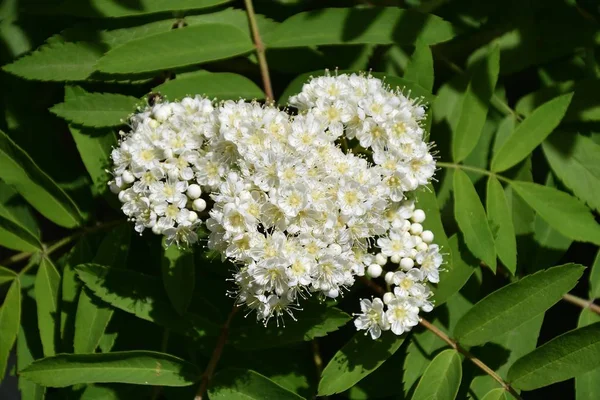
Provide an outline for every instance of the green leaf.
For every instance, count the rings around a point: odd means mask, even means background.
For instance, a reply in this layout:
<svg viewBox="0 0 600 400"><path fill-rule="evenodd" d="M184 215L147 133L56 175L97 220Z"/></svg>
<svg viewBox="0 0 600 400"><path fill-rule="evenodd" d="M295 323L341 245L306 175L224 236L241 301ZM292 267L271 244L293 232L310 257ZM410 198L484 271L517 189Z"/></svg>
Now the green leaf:
<svg viewBox="0 0 600 400"><path fill-rule="evenodd" d="M175 11L180 11L193 10L211 7L229 2L229 0L137 0L133 4L122 0L92 0L84 2L77 0L63 0L59 5L55 4L53 6L41 4L41 9L35 11L36 13L69 15L80 17L126 17Z"/></svg>
<svg viewBox="0 0 600 400"><path fill-rule="evenodd" d="M253 82L247 78L241 75L226 72L218 73L213 73L205 71L199 71L187 74L179 74L176 79L170 80L153 88L153 92L158 92L171 99L180 99L186 96L192 96L198 94L204 95L209 98L216 98L220 100L234 99L235 100L242 98L249 99L264 99L265 95L261 89Z"/></svg>
<svg viewBox="0 0 600 400"><path fill-rule="evenodd" d="M576 196L589 205L593 209L600 212L600 166L598 162L600 158L600 146L588 137L578 134L556 133L541 144L546 157L552 169L556 175Z"/></svg>
<svg viewBox="0 0 600 400"><path fill-rule="evenodd" d="M65 101L50 108L51 112L60 117L74 124L90 127L108 127L121 125L125 124L128 116L136 111L136 105L140 103L140 100L134 97L120 94L108 93L89 93L79 87L66 86L65 91Z"/></svg>
<svg viewBox="0 0 600 400"><path fill-rule="evenodd" d="M575 380L575 391L577 400L597 400L600 396L600 387L598 383L600 379L600 367L577 376ZM590 325L596 322L600 322L600 316L588 308L581 311L578 323L578 327L582 327Z"/></svg>
<svg viewBox="0 0 600 400"><path fill-rule="evenodd" d="M482 399L483 400L509 400L506 394L506 393L505 389L501 388L497 388L492 390L485 395Z"/></svg>
<svg viewBox="0 0 600 400"><path fill-rule="evenodd" d="M546 139L559 124L566 112L572 98L572 93L570 93L556 98L543 104L539 107L519 125L494 156L491 165L492 170L496 172L501 172L515 165L530 155L535 148Z"/></svg>
<svg viewBox="0 0 600 400"><path fill-rule="evenodd" d="M427 104L431 104L435 98L431 93L414 82L395 76L387 75L383 73L371 72L370 75L377 78L384 80L386 84L390 85L391 89L399 89L406 93L406 92L410 91L413 98L422 97ZM316 77L325 75L329 73L328 69L305 73L298 76L288 85L278 100L278 104L285 107L290 97L300 92L304 84L312 77ZM339 70L338 74L346 73L349 74L356 73L358 74L362 72L360 71Z"/></svg>
<svg viewBox="0 0 600 400"><path fill-rule="evenodd" d="M508 206L503 187L495 176L490 176L488 180L486 201L487 200L486 208L489 221L489 225L493 233L494 237L496 250L500 259L510 272L514 275L516 271L517 253L516 240L512 218L511 211Z"/></svg>
<svg viewBox="0 0 600 400"><path fill-rule="evenodd" d="M230 368L223 370L216 374L208 389L208 393L211 400L249 400L254 399L259 400L266 399L289 400L299 400L303 398L286 389L264 376L254 371L246 369Z"/></svg>
<svg viewBox="0 0 600 400"><path fill-rule="evenodd" d="M71 250L66 259L63 269L61 285L61 305L60 309L61 315L61 352L73 352L73 343L75 327L75 321L80 292L81 290L81 284L76 277L74 266L92 259L92 252L89 242L84 236Z"/></svg>
<svg viewBox="0 0 600 400"><path fill-rule="evenodd" d="M0 267L0 286L4 283L13 281L18 275L13 271L5 267L1 266Z"/></svg>
<svg viewBox="0 0 600 400"><path fill-rule="evenodd" d="M459 236L455 234L449 240L450 259L448 262L449 266L445 267L449 269L443 273L432 298L435 302L435 306L437 307L445 303L449 298L460 290L467 282L477 267L479 267L479 263L465 247L465 243L461 241Z"/></svg>
<svg viewBox="0 0 600 400"><path fill-rule="evenodd" d="M496 253L493 235L488 224L488 220L478 195L469 177L462 170L458 169L454 171L454 206L455 218L462 233L466 244L470 251L478 258L482 260L495 272L496 270Z"/></svg>
<svg viewBox="0 0 600 400"><path fill-rule="evenodd" d="M263 38L268 48L279 48L324 45L363 44L413 44L418 37L424 44L429 45L449 40L454 36L454 30L451 24L436 16L429 14L423 14L413 11L390 7L388 8L365 8L361 9L347 8L328 8L320 9L318 13L310 12L304 12L294 15L283 22Z"/></svg>
<svg viewBox="0 0 600 400"><path fill-rule="evenodd" d="M565 236L579 241L600 244L600 227L587 207L576 198L566 193L550 187L539 185L534 183L517 181L511 181L510 185L521 198L532 208L552 227Z"/></svg>
<svg viewBox="0 0 600 400"><path fill-rule="evenodd" d="M434 69L432 52L428 45L417 41L411 60L407 66L404 74L404 78L410 81L412 81L418 84L431 93L433 89L434 79Z"/></svg>
<svg viewBox="0 0 600 400"><path fill-rule="evenodd" d="M4 214L0 208L0 245L13 250L28 252L34 252L42 249L42 244L38 237L37 237L26 228L8 214Z"/></svg>
<svg viewBox="0 0 600 400"><path fill-rule="evenodd" d="M162 264L162 280L168 296L175 310L181 315L185 314L192 299L195 283L195 273L194 256L192 251L178 248L177 246L170 246L164 249Z"/></svg>
<svg viewBox="0 0 600 400"><path fill-rule="evenodd" d="M108 267L96 264L83 264L76 267L77 274L87 287L96 296L105 302L117 308L143 319L163 326L178 332L195 336L216 335L219 329L216 325L207 321L196 315L188 313L183 317L179 316L170 303L165 293L161 280L151 276L128 270Z"/></svg>
<svg viewBox="0 0 600 400"><path fill-rule="evenodd" d="M553 339L516 361L508 372L508 379L513 387L525 390L531 390L546 386L556 382L560 382L590 371L600 367L600 321L590 325L570 331Z"/></svg>
<svg viewBox="0 0 600 400"><path fill-rule="evenodd" d="M284 327L271 324L265 327L258 323L253 319L239 319L235 321L231 328L230 340L235 347L244 350L257 350L287 345L325 336L329 333L338 329L347 323L351 318L348 314L334 307L330 307L316 302L305 302L300 310L295 313L297 320L287 321Z"/></svg>
<svg viewBox="0 0 600 400"><path fill-rule="evenodd" d="M0 178L13 187L35 208L44 216L57 224L68 228L72 228L80 225L83 219L81 212L71 198L45 173L39 168L31 158L4 133L0 129Z"/></svg>
<svg viewBox="0 0 600 400"><path fill-rule="evenodd" d="M590 289L589 291L590 295L590 299L595 299L600 297L600 249L596 254L594 262L591 267L589 281L590 285Z"/></svg>
<svg viewBox="0 0 600 400"><path fill-rule="evenodd" d="M69 43L54 41L42 46L34 52L19 59L10 64L6 65L1 68L5 71L26 79L46 81L79 81L84 80L90 76L95 69L96 63L103 52L100 47L91 43L78 42L76 43Z"/></svg>
<svg viewBox="0 0 600 400"><path fill-rule="evenodd" d="M4 302L0 308L0 377L4 377L9 356L17 337L19 331L21 310L21 287L19 279L14 279L5 297Z"/></svg>
<svg viewBox="0 0 600 400"><path fill-rule="evenodd" d="M429 364L438 352L447 345L440 338L427 329L420 331L416 331L409 336L410 341L406 349L406 356L404 360L403 371L403 376L404 394L412 393L413 386L415 386Z"/></svg>
<svg viewBox="0 0 600 400"><path fill-rule="evenodd" d="M57 338L59 322L58 321L58 315L60 276L53 263L47 258L43 256L36 276L35 285L35 295L37 307L38 321L39 330L42 343L44 356L51 356L56 354L56 346L58 342Z"/></svg>
<svg viewBox="0 0 600 400"><path fill-rule="evenodd" d="M456 398L462 377L461 357L457 351L449 349L442 352L436 356L426 369L418 385L412 398L414 400L434 399L445 400L453 400Z"/></svg>
<svg viewBox="0 0 600 400"><path fill-rule="evenodd" d="M452 260L452 248L449 244L446 234L443 227L440 212L440 207L437 200L435 191L432 185L428 183L428 185L414 192L416 202L416 206L424 211L426 215L426 221L423 225L424 229L432 231L434 234L434 242L440 246L444 253L449 253L446 257L448 260Z"/></svg>
<svg viewBox="0 0 600 400"><path fill-rule="evenodd" d="M454 335L462 344L471 345L482 344L492 339L516 328L540 314L544 312L560 300L563 295L573 288L583 273L584 267L577 264L565 264L529 275L490 294L476 304L461 318L454 330Z"/></svg>
<svg viewBox="0 0 600 400"><path fill-rule="evenodd" d="M404 341L406 335L401 336L397 336L387 332L378 339L374 340L362 332L357 332L350 341L345 344L334 356L323 370L319 384L318 391L318 396L327 396L342 392L350 388L362 379L373 372L378 368L390 357L396 352Z"/></svg>
<svg viewBox="0 0 600 400"><path fill-rule="evenodd" d="M84 383L126 383L144 385L173 386L190 386L200 378L201 372L195 365L172 355L148 351L125 351L102 354L62 354L34 361L31 365L19 372L20 376L31 381L47 387L64 387Z"/></svg>
<svg viewBox="0 0 600 400"><path fill-rule="evenodd" d="M97 69L107 73L134 73L154 71L191 65L228 58L244 54L252 51L254 47L249 37L242 31L230 25L220 24L202 24L157 34L150 37L134 40L108 51L98 62Z"/></svg>
<svg viewBox="0 0 600 400"><path fill-rule="evenodd" d="M35 238L40 239L40 229L38 225L37 220L28 204L14 188L2 181L0 181L0 215L10 219L17 223L30 232Z"/></svg>
<svg viewBox="0 0 600 400"><path fill-rule="evenodd" d="M499 62L500 56L498 47L494 47L491 51L486 59L481 61L479 65L475 66L473 70L471 79L465 92L462 97L459 116L456 127L453 131L452 148L452 154L455 162L459 162L463 160L471 153L478 143L488 112L490 98L493 94L497 81L499 70Z"/></svg>
<svg viewBox="0 0 600 400"><path fill-rule="evenodd" d="M75 353L93 353L98 346L113 315L114 309L104 302L84 290L80 294L75 317L74 349ZM125 225L114 230L106 236L100 245L97 253L93 261L111 266L125 267L130 243L131 231L129 226Z"/></svg>

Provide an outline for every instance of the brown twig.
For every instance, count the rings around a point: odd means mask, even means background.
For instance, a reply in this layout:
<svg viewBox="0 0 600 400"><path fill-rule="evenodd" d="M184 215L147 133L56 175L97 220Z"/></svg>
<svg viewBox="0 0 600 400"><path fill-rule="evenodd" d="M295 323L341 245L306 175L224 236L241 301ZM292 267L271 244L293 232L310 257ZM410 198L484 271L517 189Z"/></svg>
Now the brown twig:
<svg viewBox="0 0 600 400"><path fill-rule="evenodd" d="M593 300L586 300L582 298L570 294L566 294L564 295L563 296L563 300L581 307L585 309L587 308L594 312L598 314L600 314L600 306L594 304Z"/></svg>
<svg viewBox="0 0 600 400"><path fill-rule="evenodd" d="M253 5L252 0L244 0L245 5L250 26L252 33L253 39L256 49L257 56L267 103L270 103L274 101L274 97L265 52L265 47L260 35L256 19L256 17Z"/></svg>
<svg viewBox="0 0 600 400"><path fill-rule="evenodd" d="M234 316L238 310L238 306L234 305L226 321L222 327L217 342L205 371L202 375L201 382L195 397L195 400L202 400L218 363L220 359L228 337L229 327Z"/></svg>
<svg viewBox="0 0 600 400"><path fill-rule="evenodd" d="M420 324L433 333L445 342L451 347L462 354L474 364L495 380L508 392L517 400L523 400L521 396L506 382L500 376L484 363L463 347L457 342L431 323L424 319L420 319ZM361 280L370 288L379 294L383 294L386 292L384 288L380 286L371 280L361 277Z"/></svg>

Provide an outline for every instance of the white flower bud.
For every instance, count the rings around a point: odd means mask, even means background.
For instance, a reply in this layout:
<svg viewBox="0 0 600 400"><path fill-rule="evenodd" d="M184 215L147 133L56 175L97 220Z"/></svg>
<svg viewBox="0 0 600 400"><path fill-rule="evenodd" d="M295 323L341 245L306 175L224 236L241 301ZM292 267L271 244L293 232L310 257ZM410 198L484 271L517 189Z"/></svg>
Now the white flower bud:
<svg viewBox="0 0 600 400"><path fill-rule="evenodd" d="M409 250L409 258L415 259L417 255L418 251L414 248Z"/></svg>
<svg viewBox="0 0 600 400"><path fill-rule="evenodd" d="M187 196L191 199L198 199L201 195L202 194L201 187L197 184L190 184L188 188L186 194L187 192Z"/></svg>
<svg viewBox="0 0 600 400"><path fill-rule="evenodd" d="M109 182L109 187L110 191L114 194L116 194L120 193L121 189L114 180Z"/></svg>
<svg viewBox="0 0 600 400"><path fill-rule="evenodd" d="M423 238L422 240L421 236L415 236L417 235L413 236L414 244L415 242L415 247L416 247L422 243L423 243Z"/></svg>
<svg viewBox="0 0 600 400"><path fill-rule="evenodd" d="M130 171L126 170L125 170L122 175L123 182L128 185L133 183L135 181L135 177Z"/></svg>
<svg viewBox="0 0 600 400"><path fill-rule="evenodd" d="M423 231L423 226L419 223L413 223L410 228L410 232L414 235L420 235Z"/></svg>
<svg viewBox="0 0 600 400"><path fill-rule="evenodd" d="M380 265L383 266L386 264L387 264L387 257L382 254L383 253L378 253L375 257L375 263Z"/></svg>
<svg viewBox="0 0 600 400"><path fill-rule="evenodd" d="M391 262L397 264L400 262L401 257L399 255L395 254L391 256L390 259Z"/></svg>
<svg viewBox="0 0 600 400"><path fill-rule="evenodd" d="M158 127L159 126L159 122L153 119L151 119L148 123L149 126L154 129Z"/></svg>
<svg viewBox="0 0 600 400"><path fill-rule="evenodd" d="M383 271L381 266L377 264L372 264L368 267L367 272L367 273L370 277L374 278L376 278L380 277Z"/></svg>
<svg viewBox="0 0 600 400"><path fill-rule="evenodd" d="M334 289L329 290L327 293L327 297L332 298L337 298L339 295L339 290L334 288Z"/></svg>
<svg viewBox="0 0 600 400"><path fill-rule="evenodd" d="M163 232L162 231L158 224L156 224L151 228L153 233L159 235Z"/></svg>
<svg viewBox="0 0 600 400"><path fill-rule="evenodd" d="M386 292L383 296L383 300L384 304L387 304L396 298L392 292Z"/></svg>
<svg viewBox="0 0 600 400"><path fill-rule="evenodd" d="M192 204L193 209L199 212L201 212L205 210L207 205L205 200L201 199L203 198L199 198L195 200L194 200Z"/></svg>
<svg viewBox="0 0 600 400"><path fill-rule="evenodd" d="M198 214L196 212L192 211L190 211L188 217L189 222L193 223L197 221L198 219Z"/></svg>
<svg viewBox="0 0 600 400"><path fill-rule="evenodd" d="M422 223L426 218L425 212L424 211L420 209L416 209L413 213L412 218L411 218L413 222L418 223Z"/></svg>
<svg viewBox="0 0 600 400"><path fill-rule="evenodd" d="M421 252L422 251L427 251L429 247L428 247L427 243L426 243L423 242L418 245L417 245L416 249Z"/></svg>
<svg viewBox="0 0 600 400"><path fill-rule="evenodd" d="M388 271L385 275L384 279L387 284L392 284L393 282L394 273L390 271Z"/></svg>
<svg viewBox="0 0 600 400"><path fill-rule="evenodd" d="M432 243L434 239L434 235L431 230L426 230L421 233L421 237L424 243Z"/></svg>
<svg viewBox="0 0 600 400"><path fill-rule="evenodd" d="M118 193L118 197L119 201L123 202L122 203L126 202L126 192L124 191L122 191Z"/></svg>
<svg viewBox="0 0 600 400"><path fill-rule="evenodd" d="M402 258L400 262L400 267L405 270L410 270L414 265L414 261L412 258L404 257L406 258Z"/></svg>

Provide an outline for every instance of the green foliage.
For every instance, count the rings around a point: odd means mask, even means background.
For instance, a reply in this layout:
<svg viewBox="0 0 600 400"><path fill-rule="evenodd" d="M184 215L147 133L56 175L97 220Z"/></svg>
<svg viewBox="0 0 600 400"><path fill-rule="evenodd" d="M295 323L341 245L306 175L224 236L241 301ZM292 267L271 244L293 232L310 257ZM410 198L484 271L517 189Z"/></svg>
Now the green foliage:
<svg viewBox="0 0 600 400"><path fill-rule="evenodd" d="M223 100L232 99L236 100L240 98L253 99L263 99L265 95L261 89L253 82L247 78L241 75L230 73L212 73L205 71L200 71L196 72L180 74L175 80L171 80L153 88L153 92L158 92L170 99L178 99L190 95L200 94L212 98L217 98Z"/></svg>
<svg viewBox="0 0 600 400"><path fill-rule="evenodd" d="M62 354L37 360L20 372L22 377L43 386L52 387L64 387L81 383L101 383L106 382L129 383L142 385L187 386L192 384L200 377L200 372L196 366L177 357L171 355L147 351L128 351L124 352L114 352L107 354Z"/></svg>
<svg viewBox="0 0 600 400"><path fill-rule="evenodd" d="M495 246L498 256L507 268L514 274L516 270L517 253L516 240L512 218L505 194L501 184L496 177L490 176L488 180L486 196L486 208L490 227L494 236Z"/></svg>
<svg viewBox="0 0 600 400"><path fill-rule="evenodd" d="M442 400L452 400L456 398L462 377L461 356L454 350L445 350L436 356L424 372L412 398L415 400L429 399L433 398Z"/></svg>
<svg viewBox="0 0 600 400"><path fill-rule="evenodd" d="M286 400L292 400L301 399L303 398L286 389L264 376L252 370L236 369L226 369L218 373L213 380L208 390L210 398L214 400L241 400L256 399L256 400L268 398Z"/></svg>
<svg viewBox="0 0 600 400"><path fill-rule="evenodd" d="M21 303L21 287L19 279L13 279L5 298L2 307L0 307L0 377L5 375L9 354L16 340L20 325Z"/></svg>
<svg viewBox="0 0 600 400"><path fill-rule="evenodd" d="M56 354L58 325L59 288L60 282L60 276L54 264L48 259L44 257L41 261L37 274L35 282L35 294L37 306L38 318L38 324L43 350L44 356L52 356Z"/></svg>
<svg viewBox="0 0 600 400"><path fill-rule="evenodd" d="M180 249L174 246L171 246L164 249L164 253L162 263L162 280L168 296L174 309L181 315L185 314L192 299L195 281L195 267L193 259L193 252Z"/></svg>
<svg viewBox="0 0 600 400"><path fill-rule="evenodd" d="M430 47L426 44L420 41L417 41L415 50L412 56L412 61L407 65L404 77L407 80L418 84L429 92L432 92L434 83L434 71L433 58Z"/></svg>
<svg viewBox="0 0 600 400"><path fill-rule="evenodd" d="M574 264L567 264L562 266L551 268L526 277L519 281L506 286L492 293L479 302L461 318L454 331L454 335L462 343L470 345L482 344L517 327L544 312L558 301L567 292L574 287L584 270L582 266Z"/></svg>

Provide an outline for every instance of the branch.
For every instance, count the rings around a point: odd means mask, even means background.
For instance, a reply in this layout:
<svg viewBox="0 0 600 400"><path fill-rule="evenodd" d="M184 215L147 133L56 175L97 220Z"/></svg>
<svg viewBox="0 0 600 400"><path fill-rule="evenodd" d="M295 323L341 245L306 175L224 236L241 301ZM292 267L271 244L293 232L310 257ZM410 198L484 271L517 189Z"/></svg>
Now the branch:
<svg viewBox="0 0 600 400"><path fill-rule="evenodd" d="M244 0L248 18L255 46L264 89L266 96L266 102L270 103L274 101L274 98L271 83L268 66L265 54L265 48L260 35L253 6L252 0Z"/></svg>
<svg viewBox="0 0 600 400"><path fill-rule="evenodd" d="M482 361L480 360L454 340L438 328L426 320L421 318L420 320L420 324L433 333L445 342L451 347L463 355L478 367L495 380L508 392L515 398L519 400L523 400L521 396L506 382L495 372ZM386 291L386 290L371 280L361 277L360 279L370 288L382 296Z"/></svg>
<svg viewBox="0 0 600 400"><path fill-rule="evenodd" d="M226 343L229 331L229 327L234 316L238 310L238 306L234 305L226 321L222 327L217 342L205 371L201 378L201 382L195 397L195 400L202 400L205 393L219 361Z"/></svg>
<svg viewBox="0 0 600 400"><path fill-rule="evenodd" d="M563 300L581 307L585 309L588 308L597 314L600 314L600 306L594 304L593 300L586 300L584 299L567 293L567 294L563 295Z"/></svg>

